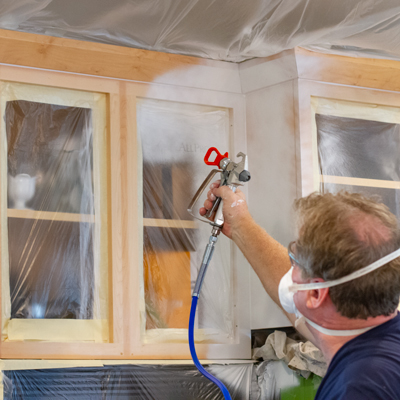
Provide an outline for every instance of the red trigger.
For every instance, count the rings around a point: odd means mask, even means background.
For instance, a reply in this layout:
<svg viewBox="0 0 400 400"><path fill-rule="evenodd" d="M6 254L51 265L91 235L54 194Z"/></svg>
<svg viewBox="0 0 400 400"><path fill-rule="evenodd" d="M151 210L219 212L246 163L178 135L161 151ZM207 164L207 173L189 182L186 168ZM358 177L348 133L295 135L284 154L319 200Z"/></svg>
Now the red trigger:
<svg viewBox="0 0 400 400"><path fill-rule="evenodd" d="M213 165L219 167L220 161L225 158L228 158L229 156L227 151L223 156L215 147L210 147L212 148L209 148L204 158L204 162L208 165ZM217 153L217 155L214 161L209 161L210 157L213 152Z"/></svg>

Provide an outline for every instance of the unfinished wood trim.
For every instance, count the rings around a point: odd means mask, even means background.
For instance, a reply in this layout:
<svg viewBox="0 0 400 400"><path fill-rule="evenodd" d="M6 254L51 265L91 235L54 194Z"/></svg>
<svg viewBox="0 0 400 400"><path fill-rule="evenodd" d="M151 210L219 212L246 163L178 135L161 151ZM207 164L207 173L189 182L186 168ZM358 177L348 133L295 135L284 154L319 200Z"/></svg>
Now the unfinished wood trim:
<svg viewBox="0 0 400 400"><path fill-rule="evenodd" d="M122 345L119 355L124 355L123 349L126 312L124 304L124 293L125 271L128 267L127 261L124 257L123 248L123 220L125 217L121 206L123 197L123 179L122 172L124 168L123 162L124 156L122 148L121 137L123 134L123 129L121 121L121 109L122 105L121 92L121 85L118 84L115 92L109 94L108 101L109 110L108 119L107 152L108 167L107 174L108 200L107 198L109 220L108 221L108 233L109 253L108 268L109 276L108 286L110 333L110 342Z"/></svg>
<svg viewBox="0 0 400 400"><path fill-rule="evenodd" d="M187 229L196 229L198 224L194 221L184 220L176 220L148 218L143 218L143 226L152 227L172 228Z"/></svg>
<svg viewBox="0 0 400 400"><path fill-rule="evenodd" d="M122 345L114 343L97 343L85 342L81 343L71 342L53 342L31 341L19 341L17 342L5 342L1 343L1 353L3 359L90 359L105 359L109 358L114 359L123 358L122 353Z"/></svg>
<svg viewBox="0 0 400 400"><path fill-rule="evenodd" d="M141 299L144 295L143 280L143 273L139 272L143 270L143 230L140 226L143 196L141 188L142 170L142 162L137 137L137 113L136 108L137 96L144 95L148 89L146 85L124 85L122 97L123 101L121 120L125 126L122 132L123 156L122 161L124 166L123 171L123 180L125 184L123 188L123 213L125 217L122 222L124 231L123 240L124 257L127 266L124 287L127 321L125 332L125 351L129 358L137 357L137 349L141 344L141 314L146 311L141 309Z"/></svg>
<svg viewBox="0 0 400 400"><path fill-rule="evenodd" d="M60 38L0 29L0 63L73 73L143 82L152 82L156 80L162 83L194 87L204 87L209 89L240 93L240 78L237 64L221 61L208 60L202 58L137 49L119 46ZM175 74L171 75L174 70Z"/></svg>
<svg viewBox="0 0 400 400"><path fill-rule="evenodd" d="M392 181L373 179L356 178L350 177L336 176L324 175L320 175L320 179L321 183L329 183L341 185L361 186L366 187L384 188L391 189L400 189L400 181Z"/></svg>
<svg viewBox="0 0 400 400"><path fill-rule="evenodd" d="M78 90L87 92L106 93L115 93L118 89L118 81L107 79L101 79L97 77L89 76L85 76L74 74L67 74L56 71L44 70L5 65L0 65L0 81L31 84L57 88ZM1 38L0 40L0 53L1 51Z"/></svg>
<svg viewBox="0 0 400 400"><path fill-rule="evenodd" d="M336 84L346 85L393 91L400 91L400 62L390 60L343 56L313 52L302 48L296 48L295 51L299 79L307 79L315 81L328 82Z"/></svg>
<svg viewBox="0 0 400 400"><path fill-rule="evenodd" d="M20 319L11 319L8 324L8 342L31 341L29 340L38 341L63 342L86 342L107 343L109 340L109 325L107 320L93 320L71 319Z"/></svg>
<svg viewBox="0 0 400 400"><path fill-rule="evenodd" d="M316 137L314 138L311 103L311 92L308 83L299 81L298 84L298 100L299 122L298 128L299 132L300 161L301 171L301 196L306 196L315 191L319 184L319 182L315 180L318 175L315 174L315 163L318 162L318 157L317 160L314 153Z"/></svg>
<svg viewBox="0 0 400 400"><path fill-rule="evenodd" d="M400 124L400 108L398 107L389 106L375 103L330 99L322 97L318 97L312 96L312 105L314 114L319 114L343 118L351 118L364 120L375 121L392 124Z"/></svg>
<svg viewBox="0 0 400 400"><path fill-rule="evenodd" d="M95 223L95 216L91 215L68 213L56 212L40 211L32 210L24 209L26 210L12 209L7 209L7 218L22 218L26 219L49 220L57 221L74 222L82 222Z"/></svg>

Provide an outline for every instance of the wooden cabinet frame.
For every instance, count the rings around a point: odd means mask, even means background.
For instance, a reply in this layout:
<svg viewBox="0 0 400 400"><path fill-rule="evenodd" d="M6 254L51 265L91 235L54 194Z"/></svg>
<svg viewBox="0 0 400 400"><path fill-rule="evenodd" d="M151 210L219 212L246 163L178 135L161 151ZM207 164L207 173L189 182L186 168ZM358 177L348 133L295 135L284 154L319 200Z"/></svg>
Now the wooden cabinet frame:
<svg viewBox="0 0 400 400"><path fill-rule="evenodd" d="M109 114L107 118L107 145L108 153L107 157L108 171L106 179L109 187L108 206L109 230L108 234L109 258L109 299L109 314L108 318L110 343L66 342L42 342L30 341L2 342L0 346L0 357L5 358L95 358L100 356L107 357L117 357L123 355L124 305L119 288L123 279L122 259L121 238L122 234L121 221L121 207L115 206L121 202L121 172L120 139L117 134L111 141L110 132L118 132L120 123L119 114L119 86L117 82L109 81L103 81L99 78L75 76L54 72L7 66L0 66L0 81L16 82L56 88L66 88L89 92L101 92L106 94L109 107ZM116 177L111 180L111 173Z"/></svg>

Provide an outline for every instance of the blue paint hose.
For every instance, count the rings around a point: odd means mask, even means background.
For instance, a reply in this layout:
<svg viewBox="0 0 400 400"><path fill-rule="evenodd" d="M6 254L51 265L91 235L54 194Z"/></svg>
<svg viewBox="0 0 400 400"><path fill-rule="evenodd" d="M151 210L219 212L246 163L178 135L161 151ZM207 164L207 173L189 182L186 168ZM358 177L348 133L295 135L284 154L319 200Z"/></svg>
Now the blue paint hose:
<svg viewBox="0 0 400 400"><path fill-rule="evenodd" d="M227 389L224 384L204 369L200 363L196 353L194 341L194 327L197 305L201 287L203 282L206 271L212 256L214 250L214 246L217 240L217 237L211 236L203 257L203 260L195 286L193 293L190 313L188 334L189 346L192 359L198 370L208 379L218 386L222 392L225 400L231 400L231 397Z"/></svg>

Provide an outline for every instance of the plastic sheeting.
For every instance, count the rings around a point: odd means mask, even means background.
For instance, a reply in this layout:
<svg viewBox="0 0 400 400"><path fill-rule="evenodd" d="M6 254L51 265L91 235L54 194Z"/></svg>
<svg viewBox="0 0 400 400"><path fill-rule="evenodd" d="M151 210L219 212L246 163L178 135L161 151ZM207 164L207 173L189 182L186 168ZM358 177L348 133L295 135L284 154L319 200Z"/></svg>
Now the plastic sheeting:
<svg viewBox="0 0 400 400"><path fill-rule="evenodd" d="M400 184L400 164L398 155L400 151L400 112L395 108L366 104L322 99L314 99L314 105L318 111L315 116L319 164L319 168L321 176L321 191L336 192L343 190L362 193L368 196L377 195L399 219L400 217Z"/></svg>
<svg viewBox="0 0 400 400"><path fill-rule="evenodd" d="M3 83L1 87L1 183L2 294L3 340L107 341L107 246L103 246L107 238L107 210L105 190L106 163L99 161L105 158L105 96L96 94L18 84ZM80 320L75 324L71 324L65 320Z"/></svg>
<svg viewBox="0 0 400 400"><path fill-rule="evenodd" d="M268 56L296 46L309 47L314 50L335 53L400 59L400 43L397 39L400 33L400 6L397 0L351 0L331 2L316 0L249 0L245 2L237 0L116 0L112 1L104 0L69 1L55 0L3 0L0 9L0 28L36 33L69 38L163 51L238 62L248 58Z"/></svg>
<svg viewBox="0 0 400 400"><path fill-rule="evenodd" d="M163 366L126 365L122 366L106 366L102 368L76 368L41 370L4 371L3 376L4 396L5 400L51 399L60 398L71 400L94 399L103 399L172 400L189 400L193 399L212 400L224 399L218 387L201 375L194 366ZM230 392L232 399L241 400L250 399L250 386L253 369L253 364L240 364L236 365L209 365L207 370L222 380Z"/></svg>
<svg viewBox="0 0 400 400"><path fill-rule="evenodd" d="M141 99L137 106L137 127L141 150L143 182L139 190L143 189L143 271L145 304L142 308L143 327L148 337L154 340L158 337L162 340L186 342L192 290L194 286L206 244L211 233L211 225L195 221L187 211L187 207L198 188L212 168L206 165L203 160L208 147L216 147L223 153L229 150L229 110L227 109L149 99ZM227 343L234 338L234 325L230 242L221 235L203 285L198 307L195 338L216 343ZM197 208L201 207L207 191Z"/></svg>

